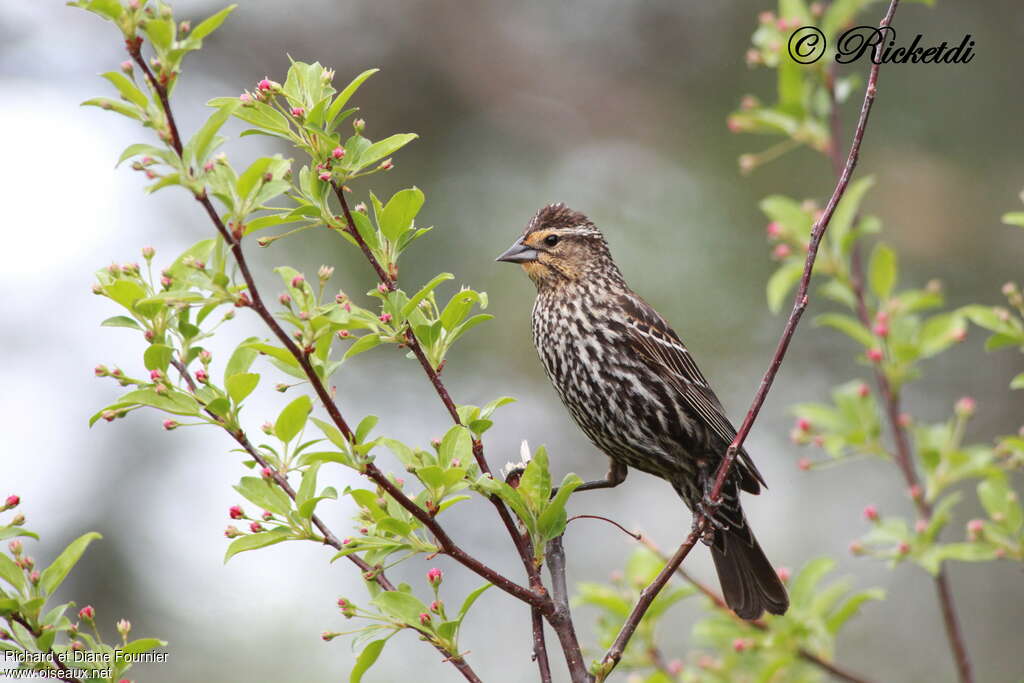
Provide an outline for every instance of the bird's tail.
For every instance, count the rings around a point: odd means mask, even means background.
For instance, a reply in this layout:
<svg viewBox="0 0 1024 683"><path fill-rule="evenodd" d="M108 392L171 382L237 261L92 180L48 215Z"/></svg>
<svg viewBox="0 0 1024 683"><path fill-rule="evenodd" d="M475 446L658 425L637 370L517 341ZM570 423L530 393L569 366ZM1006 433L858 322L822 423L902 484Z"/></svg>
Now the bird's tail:
<svg viewBox="0 0 1024 683"><path fill-rule="evenodd" d="M769 562L748 525L744 521L741 525L732 526L724 530L716 530L711 552L726 604L740 617L749 621L759 618L764 611L779 615L785 613L789 605L788 594L774 567Z"/></svg>

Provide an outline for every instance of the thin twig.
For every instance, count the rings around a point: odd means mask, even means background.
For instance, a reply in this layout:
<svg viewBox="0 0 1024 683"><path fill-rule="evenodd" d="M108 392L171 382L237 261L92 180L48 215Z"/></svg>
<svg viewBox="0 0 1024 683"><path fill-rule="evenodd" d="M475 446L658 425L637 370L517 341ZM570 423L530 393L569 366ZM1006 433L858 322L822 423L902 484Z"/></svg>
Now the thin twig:
<svg viewBox="0 0 1024 683"><path fill-rule="evenodd" d="M771 362L762 379L749 409L737 434L728 448L719 467L710 496L712 501L719 500L731 468L758 415L782 363L798 324L808 304L808 290L819 245L840 200L846 191L857 163L867 123L876 95L880 63L873 62L871 68L858 122L843 171L824 210L812 229L803 273L794 300L794 304ZM627 644L653 600L692 549L707 527L707 520L698 512L693 530L652 583L641 592L641 596L603 660L603 672L605 676L617 665ZM879 25L882 29L890 24L900 0L891 0L888 9Z"/></svg>
<svg viewBox="0 0 1024 683"><path fill-rule="evenodd" d="M541 683L552 683L551 671L546 646L544 630L544 620L542 612L539 608L531 608L531 614L533 645L533 657L538 666Z"/></svg>
<svg viewBox="0 0 1024 683"><path fill-rule="evenodd" d="M738 623L746 624L758 630L767 631L769 626L761 619L750 621L741 619L727 606L722 597L709 586L701 582L684 570L683 566L676 569L678 575L693 586L710 600L715 607L723 611L735 619ZM804 660L828 672L838 679L853 683L870 683L869 679L841 668L832 662L824 659L803 647L798 647L797 654ZM664 562L667 558L656 544L644 535L640 541Z"/></svg>
<svg viewBox="0 0 1024 683"><path fill-rule="evenodd" d="M609 518L597 515L587 514L578 514L567 519L567 524L577 519L591 519L603 521L616 527L622 532L635 540L641 540L642 537L640 533L629 531L620 524Z"/></svg>

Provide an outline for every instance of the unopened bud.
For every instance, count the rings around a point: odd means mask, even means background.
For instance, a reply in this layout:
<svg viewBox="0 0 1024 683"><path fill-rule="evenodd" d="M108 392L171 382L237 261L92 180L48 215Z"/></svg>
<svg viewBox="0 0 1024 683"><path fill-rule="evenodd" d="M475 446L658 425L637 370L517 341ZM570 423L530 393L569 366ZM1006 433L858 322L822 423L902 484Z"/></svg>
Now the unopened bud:
<svg viewBox="0 0 1024 683"><path fill-rule="evenodd" d="M955 405L955 414L961 417L970 417L975 413L976 407L976 401L971 397L962 397Z"/></svg>
<svg viewBox="0 0 1024 683"><path fill-rule="evenodd" d="M331 155L334 159L339 160L345 157L346 152L343 147L338 146L333 149Z"/></svg>
<svg viewBox="0 0 1024 683"><path fill-rule="evenodd" d="M862 514L866 520L873 522L877 522L879 519L879 514L876 506L872 505L867 505L864 509Z"/></svg>

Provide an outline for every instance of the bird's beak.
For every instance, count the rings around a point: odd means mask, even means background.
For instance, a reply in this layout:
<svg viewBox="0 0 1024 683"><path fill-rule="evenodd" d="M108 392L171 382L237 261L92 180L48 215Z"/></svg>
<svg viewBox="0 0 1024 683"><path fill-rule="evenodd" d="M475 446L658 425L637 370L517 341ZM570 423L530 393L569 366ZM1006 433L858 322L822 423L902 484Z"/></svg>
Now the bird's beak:
<svg viewBox="0 0 1024 683"><path fill-rule="evenodd" d="M538 252L535 248L530 247L523 243L522 238L519 238L511 247L496 258L496 261L502 262L521 263L536 261L538 257Z"/></svg>

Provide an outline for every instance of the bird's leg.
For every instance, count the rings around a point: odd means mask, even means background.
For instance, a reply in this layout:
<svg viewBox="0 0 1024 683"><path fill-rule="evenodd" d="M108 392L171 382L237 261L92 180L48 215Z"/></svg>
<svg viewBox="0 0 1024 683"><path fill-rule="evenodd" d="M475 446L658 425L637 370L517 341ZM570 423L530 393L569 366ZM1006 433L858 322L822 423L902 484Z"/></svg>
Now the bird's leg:
<svg viewBox="0 0 1024 683"><path fill-rule="evenodd" d="M694 515L694 529L696 529L698 516L703 517L709 524L702 539L705 544L711 545L714 539L714 530L725 531L730 528L728 523L719 517L718 511L723 502L722 498L715 500L711 497L711 492L714 486L714 477L704 468L700 469L699 479L703 492L701 499L696 503L695 508L698 515Z"/></svg>
<svg viewBox="0 0 1024 683"><path fill-rule="evenodd" d="M576 488L575 492L608 488L613 488L624 482L627 476L628 471L627 466L614 460L609 459L609 469L604 479L585 482Z"/></svg>

